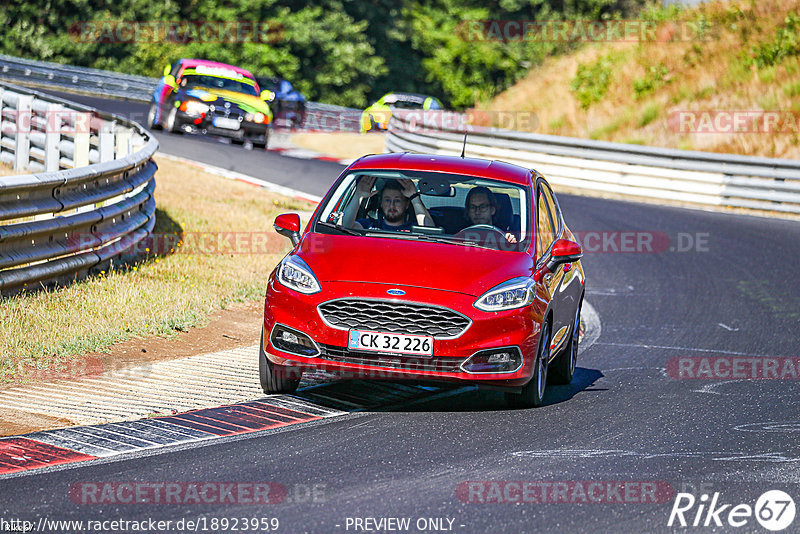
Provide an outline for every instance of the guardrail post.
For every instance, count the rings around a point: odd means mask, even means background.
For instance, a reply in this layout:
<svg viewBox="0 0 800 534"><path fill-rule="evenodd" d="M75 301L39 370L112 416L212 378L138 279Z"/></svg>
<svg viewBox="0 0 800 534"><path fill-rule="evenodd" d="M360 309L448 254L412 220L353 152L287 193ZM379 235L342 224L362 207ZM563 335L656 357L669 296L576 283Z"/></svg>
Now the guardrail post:
<svg viewBox="0 0 800 534"><path fill-rule="evenodd" d="M49 103L46 108L45 153L45 171L50 172L59 170L60 151L59 146L61 138L61 129L62 125L61 110L61 106L54 103Z"/></svg>
<svg viewBox="0 0 800 534"><path fill-rule="evenodd" d="M103 120L99 132L99 162L106 162L114 159L115 149L115 145L114 132L116 128L116 121L107 121Z"/></svg>
<svg viewBox="0 0 800 534"><path fill-rule="evenodd" d="M84 167L89 165L89 157L92 113L76 113L74 127L74 152L73 156L74 168Z"/></svg>
<svg viewBox="0 0 800 534"><path fill-rule="evenodd" d="M116 130L116 158L119 159L127 156L130 154L132 145L132 131L128 128L122 127Z"/></svg>
<svg viewBox="0 0 800 534"><path fill-rule="evenodd" d="M14 164L13 169L20 171L25 170L28 166L30 159L30 136L32 113L33 95L19 95L17 103L16 122L16 140Z"/></svg>

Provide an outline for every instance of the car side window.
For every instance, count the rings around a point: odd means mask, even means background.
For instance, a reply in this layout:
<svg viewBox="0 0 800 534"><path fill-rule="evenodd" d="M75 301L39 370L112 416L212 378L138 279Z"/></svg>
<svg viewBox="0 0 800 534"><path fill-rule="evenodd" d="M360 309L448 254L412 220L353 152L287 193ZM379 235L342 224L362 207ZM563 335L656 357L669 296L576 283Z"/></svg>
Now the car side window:
<svg viewBox="0 0 800 534"><path fill-rule="evenodd" d="M543 193L543 188L540 183L537 204L537 235L536 244L537 258L541 258L553 242L554 236L554 228L546 198Z"/></svg>
<svg viewBox="0 0 800 534"><path fill-rule="evenodd" d="M176 62L172 67L170 74L177 79L179 71L180 71L181 67L181 62Z"/></svg>
<svg viewBox="0 0 800 534"><path fill-rule="evenodd" d="M560 222L559 213L556 202L554 200L554 195L549 187L542 182L541 187L544 194L546 204L547 204L551 219L553 223L554 232L554 236L557 236L560 228Z"/></svg>

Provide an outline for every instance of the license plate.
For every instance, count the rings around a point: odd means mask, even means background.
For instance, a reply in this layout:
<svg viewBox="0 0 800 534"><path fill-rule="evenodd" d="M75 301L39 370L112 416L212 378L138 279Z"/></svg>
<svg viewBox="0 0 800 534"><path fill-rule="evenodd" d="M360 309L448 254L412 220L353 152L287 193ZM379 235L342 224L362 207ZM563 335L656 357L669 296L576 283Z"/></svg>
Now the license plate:
<svg viewBox="0 0 800 534"><path fill-rule="evenodd" d="M397 354L409 354L423 356L431 356L433 352L433 344L434 340L432 336L410 335L360 330L349 330L348 348L353 350L368 351Z"/></svg>
<svg viewBox="0 0 800 534"><path fill-rule="evenodd" d="M236 119L221 117L213 117L212 122L213 126L226 129L237 130L240 128L240 122Z"/></svg>

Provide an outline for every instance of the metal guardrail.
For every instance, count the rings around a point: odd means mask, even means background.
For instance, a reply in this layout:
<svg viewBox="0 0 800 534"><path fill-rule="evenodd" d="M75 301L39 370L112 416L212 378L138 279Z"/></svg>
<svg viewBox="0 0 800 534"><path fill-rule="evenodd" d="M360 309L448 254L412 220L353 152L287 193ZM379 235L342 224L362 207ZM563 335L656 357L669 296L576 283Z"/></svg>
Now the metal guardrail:
<svg viewBox="0 0 800 534"><path fill-rule="evenodd" d="M44 171L39 173L0 177L0 290L4 291L40 281L61 279L104 265L113 258L129 250L151 232L155 222L155 202L154 197L156 164L151 159L158 147L157 142L142 126L119 117L13 85L0 83L0 159L20 170Z"/></svg>
<svg viewBox="0 0 800 534"><path fill-rule="evenodd" d="M82 67L76 67L49 62L29 60L0 54L0 79L29 85L83 93L101 96L115 97L144 102L152 102L153 94L159 79ZM307 101L305 126L299 128L317 131L359 131L361 110L353 108Z"/></svg>
<svg viewBox="0 0 800 534"><path fill-rule="evenodd" d="M109 71L65 65L49 62L29 60L0 54L0 80L21 82L32 85L77 91L92 94L124 98L142 101L151 101L158 79Z"/></svg>
<svg viewBox="0 0 800 534"><path fill-rule="evenodd" d="M556 185L656 199L669 199L706 205L736 207L800 214L800 161L680 150L520 132L496 128L468 127L466 153L471 156L502 160L535 169ZM461 153L465 120L461 115L450 112L395 111L390 122L386 143L387 152L417 152L456 155Z"/></svg>

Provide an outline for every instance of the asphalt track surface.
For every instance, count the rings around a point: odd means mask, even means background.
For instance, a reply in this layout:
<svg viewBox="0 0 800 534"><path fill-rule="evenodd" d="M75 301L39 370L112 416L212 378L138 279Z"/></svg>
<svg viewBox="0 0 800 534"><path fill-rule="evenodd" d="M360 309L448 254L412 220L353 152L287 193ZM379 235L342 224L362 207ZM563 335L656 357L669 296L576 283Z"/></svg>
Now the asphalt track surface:
<svg viewBox="0 0 800 534"><path fill-rule="evenodd" d="M468 388L415 404L362 412L321 422L151 453L0 480L0 507L4 518L175 520L186 518L278 517L281 532L356 532L352 518L411 518L409 532L415 532L418 518L450 518L454 532L653 532L687 530L667 524L677 492L718 495L718 504L752 506L765 490L781 490L800 501L800 383L790 369L777 378L748 380L733 375L734 358L744 359L739 371L777 356L798 360L800 290L797 281L800 234L797 222L562 195L558 196L569 225L584 235L587 296L601 318L602 332L597 342L580 354L573 385L548 388L543 408L508 411L500 394ZM226 481L282 483L289 492L282 504L84 505L72 502L67 493L74 482ZM322 195L342 167L335 164L298 160L189 137L156 134L163 150ZM572 492L577 483L624 481L631 494L605 491L605 502L581 502L580 494L558 495L544 489L544 502L471 502L497 496L492 481L567 482ZM614 252L619 232L646 232L671 241L656 252ZM675 373L677 358L705 358L719 373L712 379L685 379ZM654 502L639 503L636 482L652 482L669 491ZM728 524L729 505L719 516L723 523L716 531L766 532L752 515L739 529ZM82 99L126 114L139 105ZM484 484L472 494L460 492L468 481ZM688 523L696 520L697 504L684 514ZM317 484L316 499L305 498L305 490ZM799 517L785 531L800 530ZM693 532L712 531L713 521L712 526L687 529ZM541 490L526 500L542 500Z"/></svg>

